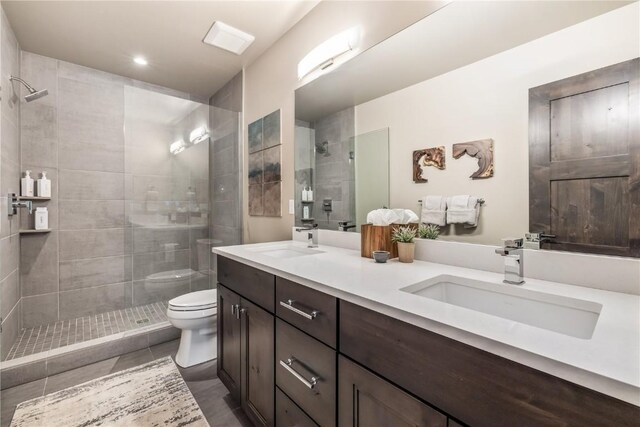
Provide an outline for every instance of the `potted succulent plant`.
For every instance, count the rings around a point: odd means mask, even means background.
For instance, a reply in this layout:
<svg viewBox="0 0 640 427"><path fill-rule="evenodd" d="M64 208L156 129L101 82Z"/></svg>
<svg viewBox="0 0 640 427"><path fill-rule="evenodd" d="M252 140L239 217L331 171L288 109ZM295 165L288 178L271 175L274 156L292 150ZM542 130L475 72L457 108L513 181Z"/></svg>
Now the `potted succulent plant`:
<svg viewBox="0 0 640 427"><path fill-rule="evenodd" d="M398 249L399 261L405 263L412 263L414 259L415 248L415 244L414 240L416 236L416 229L409 226L402 226L395 229L392 234L392 241L398 245Z"/></svg>
<svg viewBox="0 0 640 427"><path fill-rule="evenodd" d="M427 239L434 240L438 238L439 232L439 226L434 224L425 225L427 224L420 224L418 231L418 237L423 239Z"/></svg>

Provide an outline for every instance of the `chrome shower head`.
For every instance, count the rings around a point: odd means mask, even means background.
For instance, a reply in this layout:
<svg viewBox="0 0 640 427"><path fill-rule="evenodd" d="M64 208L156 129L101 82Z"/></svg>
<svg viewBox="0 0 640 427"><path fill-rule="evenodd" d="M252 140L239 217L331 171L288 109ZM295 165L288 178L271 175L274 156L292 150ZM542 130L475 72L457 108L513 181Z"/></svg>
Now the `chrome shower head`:
<svg viewBox="0 0 640 427"><path fill-rule="evenodd" d="M320 154L326 157L330 156L329 150L328 141L324 141L322 142L316 141L315 144L315 150L316 154Z"/></svg>
<svg viewBox="0 0 640 427"><path fill-rule="evenodd" d="M48 89L36 90L22 79L18 77L10 76L10 81L14 81L14 80L19 82L25 86L29 92L25 97L26 102L30 102L38 99L48 95Z"/></svg>

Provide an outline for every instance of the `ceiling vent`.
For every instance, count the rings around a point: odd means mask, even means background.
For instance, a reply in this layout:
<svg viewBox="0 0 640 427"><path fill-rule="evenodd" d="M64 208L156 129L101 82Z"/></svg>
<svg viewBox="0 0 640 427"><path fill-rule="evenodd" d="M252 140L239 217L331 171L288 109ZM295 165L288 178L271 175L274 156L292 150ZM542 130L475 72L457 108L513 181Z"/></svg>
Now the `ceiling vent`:
<svg viewBox="0 0 640 427"><path fill-rule="evenodd" d="M203 42L223 49L236 54L240 55L252 44L255 39L253 35L244 32L220 21L216 21L211 28L205 37Z"/></svg>

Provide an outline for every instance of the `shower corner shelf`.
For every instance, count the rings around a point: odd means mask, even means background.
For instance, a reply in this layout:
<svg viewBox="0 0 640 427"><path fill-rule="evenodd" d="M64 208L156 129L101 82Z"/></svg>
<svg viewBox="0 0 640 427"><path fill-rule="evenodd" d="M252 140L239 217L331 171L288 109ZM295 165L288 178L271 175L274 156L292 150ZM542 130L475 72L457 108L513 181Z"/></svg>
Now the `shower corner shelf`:
<svg viewBox="0 0 640 427"><path fill-rule="evenodd" d="M18 200L33 201L47 201L51 200L51 197L47 197L31 196L18 196L17 198Z"/></svg>
<svg viewBox="0 0 640 427"><path fill-rule="evenodd" d="M52 229L38 229L40 230L32 229L25 229L23 230L19 230L19 234L31 234L44 233L48 233L52 231Z"/></svg>

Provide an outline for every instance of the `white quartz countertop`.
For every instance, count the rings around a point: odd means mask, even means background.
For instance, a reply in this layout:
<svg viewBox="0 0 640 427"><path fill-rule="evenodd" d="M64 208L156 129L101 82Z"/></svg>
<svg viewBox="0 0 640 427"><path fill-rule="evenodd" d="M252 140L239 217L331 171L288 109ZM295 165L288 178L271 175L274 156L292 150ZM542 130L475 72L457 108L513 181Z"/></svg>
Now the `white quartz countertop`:
<svg viewBox="0 0 640 427"><path fill-rule="evenodd" d="M271 273L434 332L640 406L640 296L526 278L526 282L521 288L599 303L602 309L591 340L578 338L403 292L401 288L441 275L451 275L502 284L503 274L420 261L405 265L393 259L384 264L377 264L371 259L361 257L358 251L322 245L318 248L322 253L291 258L274 258L258 250L285 244L305 248L305 244L289 241L213 248L215 253Z"/></svg>

